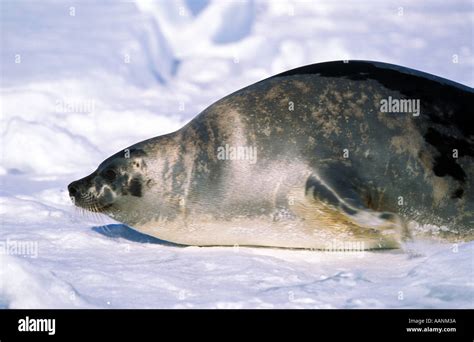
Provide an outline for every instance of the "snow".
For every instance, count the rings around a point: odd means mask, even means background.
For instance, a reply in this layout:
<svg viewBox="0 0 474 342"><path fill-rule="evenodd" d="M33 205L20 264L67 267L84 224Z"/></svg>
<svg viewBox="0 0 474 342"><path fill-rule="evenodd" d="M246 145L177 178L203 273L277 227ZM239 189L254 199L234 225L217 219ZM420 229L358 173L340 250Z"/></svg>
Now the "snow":
<svg viewBox="0 0 474 342"><path fill-rule="evenodd" d="M66 191L68 182L89 174L105 158L124 147L145 139L178 129L212 102L242 87L279 72L306 64L338 59L366 59L398 64L435 74L468 85L473 86L472 7L470 1L433 1L429 4L406 1L365 2L333 1L201 1L196 0L117 2L103 1L80 3L20 0L1 2L1 59L0 270L0 307L7 308L472 308L474 303L474 242L460 244L423 240L405 243L402 250L370 252L330 252L238 247L231 248L219 247L206 248L178 246L143 235L105 217L81 212L72 206Z"/></svg>

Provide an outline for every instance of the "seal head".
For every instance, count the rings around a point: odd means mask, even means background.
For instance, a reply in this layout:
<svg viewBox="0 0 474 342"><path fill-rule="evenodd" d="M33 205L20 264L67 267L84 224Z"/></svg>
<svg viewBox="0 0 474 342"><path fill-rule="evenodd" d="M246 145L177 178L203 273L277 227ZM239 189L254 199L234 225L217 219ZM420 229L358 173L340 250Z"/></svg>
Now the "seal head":
<svg viewBox="0 0 474 342"><path fill-rule="evenodd" d="M76 206L93 212L108 213L108 214L116 212L123 204L133 202L142 197L146 188L144 184L147 165L145 160L146 154L143 149L134 148L136 149L127 149L112 156L104 161L99 166L93 173L83 178L69 184L68 189L70 197Z"/></svg>

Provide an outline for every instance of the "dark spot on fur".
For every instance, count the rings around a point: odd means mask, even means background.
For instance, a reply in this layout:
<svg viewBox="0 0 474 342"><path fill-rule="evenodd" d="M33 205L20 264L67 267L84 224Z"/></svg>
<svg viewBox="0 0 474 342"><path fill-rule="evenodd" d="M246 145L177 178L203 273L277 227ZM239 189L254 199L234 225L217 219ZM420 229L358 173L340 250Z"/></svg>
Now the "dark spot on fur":
<svg viewBox="0 0 474 342"><path fill-rule="evenodd" d="M130 159L141 157L145 157L147 155L145 151L143 149L134 147L134 148L125 149L116 153L105 160L99 165L98 169L101 170L108 167L112 163L117 159L121 158ZM126 151L127 149L129 154L130 154L129 158L124 158L128 155Z"/></svg>
<svg viewBox="0 0 474 342"><path fill-rule="evenodd" d="M395 215L391 213L384 212L379 215L379 218L385 220L390 220L390 221L394 219Z"/></svg>
<svg viewBox="0 0 474 342"><path fill-rule="evenodd" d="M469 140L461 140L445 134L443 134L432 128L429 128L427 132L424 136L426 142L435 147L439 153L439 155L435 159L433 170L437 176L441 177L448 175L462 182L465 182L466 175L464 171L453 156L453 149L457 149L459 158L466 155L474 156L474 146L467 141Z"/></svg>
<svg viewBox="0 0 474 342"><path fill-rule="evenodd" d="M339 201L332 191L314 177L309 177L306 183L305 190L305 196L312 189L313 198L334 206L339 206Z"/></svg>
<svg viewBox="0 0 474 342"><path fill-rule="evenodd" d="M314 74L324 77L331 77L344 78L357 81L361 81L370 79L378 82L388 89L397 91L409 98L419 99L422 106L421 113L433 123L440 124L457 129L466 138L472 137L474 133L474 116L471 109L474 102L474 93L471 88L430 74L399 66L385 63L366 61L350 61L346 63L336 61L305 66L284 72L272 77L273 78L297 75ZM440 111L424 110L423 104L429 103L431 108L439 104ZM450 105L446 109L446 103Z"/></svg>
<svg viewBox="0 0 474 342"><path fill-rule="evenodd" d="M102 177L108 181L108 182L112 182L116 179L117 175L117 173L114 169L110 168L109 168L102 172Z"/></svg>
<svg viewBox="0 0 474 342"><path fill-rule="evenodd" d="M142 195L142 184L140 179L138 178L132 178L131 182L130 180L129 190L132 196L141 197Z"/></svg>
<svg viewBox="0 0 474 342"><path fill-rule="evenodd" d="M456 199L456 198L458 199L462 198L464 194L464 190L461 188L456 189L453 193L452 192L451 198Z"/></svg>
<svg viewBox="0 0 474 342"><path fill-rule="evenodd" d="M437 177L443 177L447 175L451 176L455 179L463 182L465 181L466 175L462 168L451 158L442 155L435 158L435 162L434 164L433 171Z"/></svg>
<svg viewBox="0 0 474 342"><path fill-rule="evenodd" d="M371 208L372 209L374 204L373 201L372 195L371 194L367 192L368 193L364 193L363 198L364 201L367 208Z"/></svg>

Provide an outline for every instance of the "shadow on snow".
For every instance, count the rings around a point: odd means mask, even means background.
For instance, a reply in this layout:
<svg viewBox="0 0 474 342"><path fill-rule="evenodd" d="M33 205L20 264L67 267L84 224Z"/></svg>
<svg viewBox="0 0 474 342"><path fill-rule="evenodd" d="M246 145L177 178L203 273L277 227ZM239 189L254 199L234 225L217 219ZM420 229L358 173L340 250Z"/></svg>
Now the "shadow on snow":
<svg viewBox="0 0 474 342"><path fill-rule="evenodd" d="M168 246L181 247L185 246L166 241L141 233L123 224L108 224L110 225L92 227L92 230L100 234L110 238L121 238L132 242L145 243L158 244Z"/></svg>

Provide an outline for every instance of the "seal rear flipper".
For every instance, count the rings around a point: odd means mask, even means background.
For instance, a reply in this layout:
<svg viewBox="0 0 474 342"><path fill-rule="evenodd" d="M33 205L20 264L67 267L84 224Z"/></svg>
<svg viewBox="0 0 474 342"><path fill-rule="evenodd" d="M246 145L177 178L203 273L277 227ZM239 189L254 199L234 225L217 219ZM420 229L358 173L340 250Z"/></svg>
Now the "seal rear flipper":
<svg viewBox="0 0 474 342"><path fill-rule="evenodd" d="M334 189L326 183L319 177L313 174L307 179L305 188L304 199L300 201L296 201L293 209L296 214L304 219L307 224L315 229L337 231L341 238L349 242L363 242L365 250L366 249L400 248L401 242L406 233L406 226L402 219L396 214L388 212L378 212L364 206L363 201L357 197L355 192L348 189L351 194L350 198L344 198Z"/></svg>

